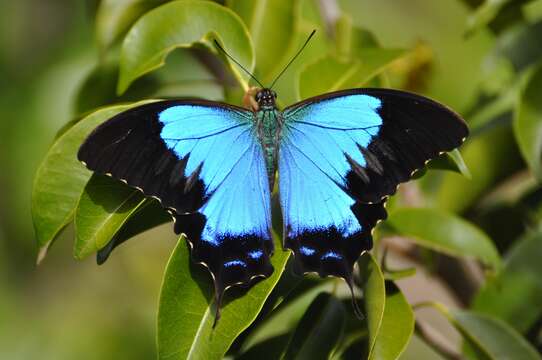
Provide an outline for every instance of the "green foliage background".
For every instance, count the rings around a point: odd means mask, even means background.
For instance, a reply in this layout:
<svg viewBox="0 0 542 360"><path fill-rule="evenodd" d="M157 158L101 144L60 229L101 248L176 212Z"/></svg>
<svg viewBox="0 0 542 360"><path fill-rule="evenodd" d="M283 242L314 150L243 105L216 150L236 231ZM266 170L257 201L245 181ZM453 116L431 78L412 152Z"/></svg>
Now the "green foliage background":
<svg viewBox="0 0 542 360"><path fill-rule="evenodd" d="M414 0L336 0L229 0L224 3L200 0L120 0L44 2L27 0L0 4L0 264L0 357L12 359L146 359L158 356L162 359L266 358L407 359L539 359L542 348L542 243L540 182L542 178L542 1ZM398 87L440 100L464 116L473 132L461 150L433 161L389 202L389 220L377 226L375 250L359 259L358 300L367 315L362 322L353 316L346 287L336 279L297 278L290 273L287 253L278 250L273 258L275 274L247 291L229 291L220 324L212 331L211 283L207 271L190 263L185 241L174 237L169 219L154 202L144 199L138 192L109 179L91 175L74 157L80 143L94 127L122 110L152 99L193 96L239 104L249 79L210 45L216 36L227 50L266 84L277 75L313 28L318 35L276 86L281 106L331 90L364 86ZM112 248L128 240L100 267L95 266L94 254L103 263Z"/></svg>

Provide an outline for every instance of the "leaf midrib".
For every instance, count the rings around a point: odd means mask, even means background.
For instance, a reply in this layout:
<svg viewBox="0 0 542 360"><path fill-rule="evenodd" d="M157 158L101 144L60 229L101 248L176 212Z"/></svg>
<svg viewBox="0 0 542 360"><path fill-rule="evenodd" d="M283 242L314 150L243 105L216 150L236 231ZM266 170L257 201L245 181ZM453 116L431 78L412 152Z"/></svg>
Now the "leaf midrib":
<svg viewBox="0 0 542 360"><path fill-rule="evenodd" d="M209 318L210 312L210 305L208 305L197 330L194 337L188 353L186 358L189 359L193 359L192 355L196 348L198 347L194 346L198 343L199 343L199 339L203 330L204 325L207 321L208 316Z"/></svg>

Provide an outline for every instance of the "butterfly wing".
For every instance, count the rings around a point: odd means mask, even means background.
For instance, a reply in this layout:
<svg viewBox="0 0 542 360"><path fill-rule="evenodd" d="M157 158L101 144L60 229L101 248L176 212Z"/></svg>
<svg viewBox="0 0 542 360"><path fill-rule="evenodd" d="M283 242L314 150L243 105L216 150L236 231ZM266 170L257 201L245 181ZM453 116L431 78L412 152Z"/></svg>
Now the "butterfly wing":
<svg viewBox="0 0 542 360"><path fill-rule="evenodd" d="M168 208L176 220L174 231L187 234L194 260L207 266L214 279L217 299L220 299L224 290L235 283L246 284L258 276L270 276L272 269L269 260L273 247L270 232L270 193L261 146L254 135L252 113L237 107L205 101L162 101L141 106L119 114L95 129L80 148L78 156L90 169L119 179L151 196L159 199L164 207Z"/></svg>
<svg viewBox="0 0 542 360"><path fill-rule="evenodd" d="M304 272L318 272L321 276L332 275L342 277L350 282L353 265L363 251L372 248L371 230L379 220L386 217L384 203L386 196L394 193L399 183L407 181L413 172L444 151L449 151L459 146L468 133L465 123L452 111L435 102L420 96L400 91L377 89L355 89L328 94L304 101L285 109L282 137L279 153L279 184L281 203L285 224L285 246L293 250L298 268Z"/></svg>

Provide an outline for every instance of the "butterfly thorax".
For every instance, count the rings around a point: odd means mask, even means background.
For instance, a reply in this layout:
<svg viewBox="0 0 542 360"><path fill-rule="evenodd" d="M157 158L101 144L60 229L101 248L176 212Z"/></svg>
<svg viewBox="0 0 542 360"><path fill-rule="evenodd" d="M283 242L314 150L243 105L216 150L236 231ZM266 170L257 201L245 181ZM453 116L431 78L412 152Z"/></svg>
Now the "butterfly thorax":
<svg viewBox="0 0 542 360"><path fill-rule="evenodd" d="M278 146L281 132L282 118L281 112L277 108L275 102L276 96L275 92L269 89L261 89L256 95L255 99L258 104L258 109L255 113L256 126L258 134L265 156L267 173L271 189L273 188L277 163Z"/></svg>

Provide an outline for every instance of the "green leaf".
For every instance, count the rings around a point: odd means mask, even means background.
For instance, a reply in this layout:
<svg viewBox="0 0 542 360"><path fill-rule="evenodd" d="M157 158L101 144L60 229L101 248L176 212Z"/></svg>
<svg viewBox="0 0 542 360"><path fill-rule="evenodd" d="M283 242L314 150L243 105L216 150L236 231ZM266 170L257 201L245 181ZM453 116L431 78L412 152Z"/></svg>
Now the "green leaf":
<svg viewBox="0 0 542 360"><path fill-rule="evenodd" d="M503 269L494 277L489 279L476 296L473 302L472 309L476 311L485 313L503 319L517 330L523 333L527 332L536 322L542 313L540 305L542 301L542 261L542 233L538 230L519 240L505 256Z"/></svg>
<svg viewBox="0 0 542 360"><path fill-rule="evenodd" d="M380 360L391 360L398 359L407 346L413 333L414 327L414 314L410 305L398 287L391 281L385 281L385 290L386 296L384 312L380 328L369 359Z"/></svg>
<svg viewBox="0 0 542 360"><path fill-rule="evenodd" d="M290 338L289 334L285 334L271 337L251 347L245 352L240 355L236 355L235 358L237 360L259 360L262 358L262 354L265 354L265 357L271 359L280 359L283 354L283 351L288 342Z"/></svg>
<svg viewBox="0 0 542 360"><path fill-rule="evenodd" d="M386 280L392 280L394 281L402 279L416 275L416 268L414 267L399 269L391 269L388 267L387 260L388 248L385 248L381 261L381 271L383 275Z"/></svg>
<svg viewBox="0 0 542 360"><path fill-rule="evenodd" d="M431 180L438 180L434 177L424 177L421 184L427 191L435 193L435 202L441 208L455 212L462 212L473 206L479 198L498 182L510 176L521 168L521 159L514 142L513 133L510 126L502 123L490 130L470 139L462 148L461 152L472 173L472 180L450 172L444 172L438 182L431 183Z"/></svg>
<svg viewBox="0 0 542 360"><path fill-rule="evenodd" d="M145 197L139 190L129 187L119 181L103 175L94 174L86 185L83 193L80 198L75 215L75 223L76 237L74 249L74 256L78 259L82 259L90 254L95 252L104 247L122 227L132 214L133 214L145 203Z"/></svg>
<svg viewBox="0 0 542 360"><path fill-rule="evenodd" d="M535 349L518 333L503 321L487 315L465 310L451 310L440 304L433 303L432 306L446 316L451 323L464 337L468 341L468 345L476 352L482 355L481 358L498 359L531 360L538 360L542 359Z"/></svg>
<svg viewBox="0 0 542 360"><path fill-rule="evenodd" d="M299 81L300 93L301 98L303 99L322 94L338 88L334 85L341 80L339 79L347 73L352 66L352 62L349 60L341 60L333 56L327 56L309 65L301 72Z"/></svg>
<svg viewBox="0 0 542 360"><path fill-rule="evenodd" d="M299 323L288 346L284 359L318 359L329 358L340 339L344 330L346 312L342 303L331 295L326 293L320 293L310 306Z"/></svg>
<svg viewBox="0 0 542 360"><path fill-rule="evenodd" d="M119 40L128 30L139 17L151 9L168 1L169 0L102 0L99 5L96 15L96 37L98 44L102 51L106 50Z"/></svg>
<svg viewBox="0 0 542 360"><path fill-rule="evenodd" d="M288 54L290 49L295 43L295 37L298 30L297 25L300 9L300 0L276 0L272 1L262 0L230 0L226 3L233 10L243 19L250 33L255 48L256 62L256 76L267 86L266 82L269 81L282 70L283 62L290 59L284 59Z"/></svg>
<svg viewBox="0 0 542 360"><path fill-rule="evenodd" d="M332 281L324 281L324 283L306 291L300 296L286 305L281 306L271 313L265 321L259 324L255 330L251 333L244 342L241 350L246 351L256 345L269 339L279 335L286 334L293 330L302 317L305 311L308 307L319 294L325 291L330 292L334 286Z"/></svg>
<svg viewBox="0 0 542 360"><path fill-rule="evenodd" d="M122 227L107 244L107 245L99 250L97 254L97 263L102 264L107 260L111 253L116 247L135 236L148 230L160 225L171 221L172 219L171 215L163 208L157 200L151 199L147 199L144 204L143 204L137 208L136 212L129 217Z"/></svg>
<svg viewBox="0 0 542 360"><path fill-rule="evenodd" d="M300 76L300 94L301 98L306 98L319 95L328 92L344 89L359 87L363 86L380 74L392 63L405 54L405 50L369 48L361 51L358 58L347 60L342 60L330 55L323 58L305 67Z"/></svg>
<svg viewBox="0 0 542 360"><path fill-rule="evenodd" d="M312 39L310 43L288 68L288 69L277 83L274 88L279 96L278 100L281 106L290 105L297 101L301 100L299 89L299 75L303 68L309 63L320 57L324 54L327 54L332 45L326 35L326 24L321 14L318 2L311 0L300 0L301 4L301 18L299 21L299 29L296 33L295 39L293 44L283 59L289 59L284 61L280 67L284 67L287 61L293 57L303 44L311 32L316 29L317 33Z"/></svg>
<svg viewBox="0 0 542 360"><path fill-rule="evenodd" d="M524 16L529 22L533 24L541 20L542 18L542 0L532 0L522 6L522 12Z"/></svg>
<svg viewBox="0 0 542 360"><path fill-rule="evenodd" d="M385 223L392 227L397 234L407 237L421 246L453 256L474 258L493 268L500 268L500 256L490 238L480 229L473 224L454 215L437 209L403 208L393 212Z"/></svg>
<svg viewBox="0 0 542 360"><path fill-rule="evenodd" d="M161 291L159 305L157 338L159 359L221 359L237 336L253 322L262 308L265 301L278 281L284 269L289 253L280 250L280 240L275 236L275 253L272 258L272 263L274 271L270 278L261 281L253 286L245 293L239 289L227 291L218 325L213 329L215 310L213 302L213 288L210 276L207 270L201 266L192 264L185 239L182 235L167 265ZM233 294L238 294L234 299Z"/></svg>
<svg viewBox="0 0 542 360"><path fill-rule="evenodd" d="M222 6L212 2L195 0L179 0L161 6L149 12L139 19L127 34L122 46L120 62L120 77L117 92L122 94L135 79L164 65L166 56L174 49L190 47L196 44L201 44L216 52L213 41L216 37L221 42L226 51L249 71L253 70L254 62L252 45L247 29L239 17L232 11ZM247 89L249 76L240 70L238 66L227 60L233 73L244 89Z"/></svg>
<svg viewBox="0 0 542 360"><path fill-rule="evenodd" d="M146 101L130 105L113 106L98 111L86 117L74 125L55 140L37 171L34 181L32 199L32 215L40 252L38 260L44 257L48 248L54 239L63 228L72 221L79 198L91 174L77 159L76 155L80 145L88 135L95 127L117 114L131 107L150 102Z"/></svg>
<svg viewBox="0 0 542 360"><path fill-rule="evenodd" d="M208 68L197 59L192 49L177 49L169 54L167 64L163 67L137 79L122 96L117 96L116 88L119 71L119 66L115 57L103 61L89 73L78 92L76 101L78 113L92 110L104 105L122 102L131 102L141 98L192 97L204 98L210 100L223 100L223 86L217 82L215 77Z"/></svg>
<svg viewBox="0 0 542 360"><path fill-rule="evenodd" d="M450 152L441 155L437 158L430 161L427 166L430 169L447 170L456 172L461 174L467 178L471 180L472 176L458 149L455 149Z"/></svg>
<svg viewBox="0 0 542 360"><path fill-rule="evenodd" d="M369 253L365 252L358 261L360 275L364 297L364 303L367 320L367 325L369 333L368 350L369 355L368 358L372 358L376 341L380 330L384 315L386 299L386 294L384 278L379 266L373 256Z"/></svg>
<svg viewBox="0 0 542 360"><path fill-rule="evenodd" d="M467 33L473 33L487 25L498 15L502 7L512 0L486 0L483 4L477 8L475 12L468 18L467 27Z"/></svg>
<svg viewBox="0 0 542 360"><path fill-rule="evenodd" d="M528 76L525 85L520 93L520 96L516 106L514 122L514 133L522 155L532 171L537 178L542 182L541 152L542 154L542 103L539 96L542 92L542 64L539 64Z"/></svg>

